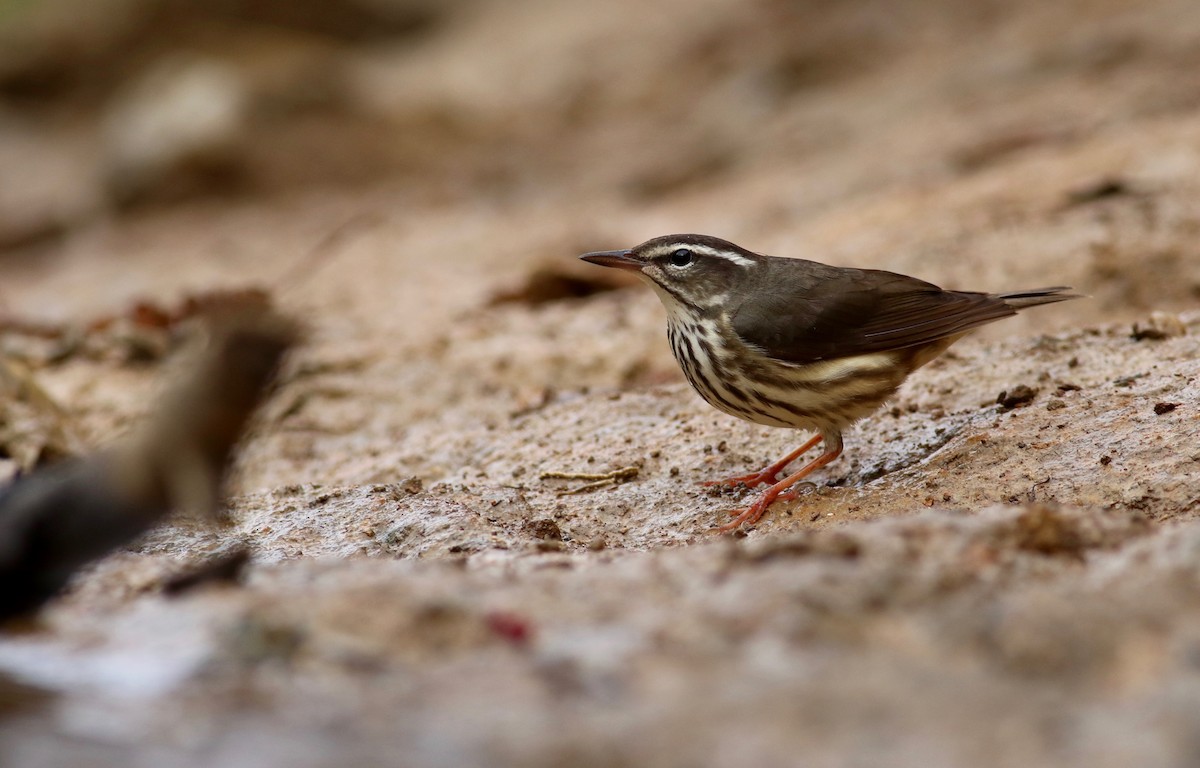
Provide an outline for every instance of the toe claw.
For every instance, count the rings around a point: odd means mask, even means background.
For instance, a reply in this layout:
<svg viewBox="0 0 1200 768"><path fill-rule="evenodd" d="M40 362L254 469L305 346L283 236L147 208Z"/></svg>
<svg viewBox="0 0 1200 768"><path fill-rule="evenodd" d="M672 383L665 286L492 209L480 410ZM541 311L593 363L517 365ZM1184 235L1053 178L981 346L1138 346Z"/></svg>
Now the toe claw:
<svg viewBox="0 0 1200 768"><path fill-rule="evenodd" d="M746 509L738 509L732 510L730 514L736 516L733 520L716 528L717 532L724 533L731 532L747 524L752 525L761 519L770 503L769 501L764 504L764 499L760 499Z"/></svg>
<svg viewBox="0 0 1200 768"><path fill-rule="evenodd" d="M752 525L758 522L773 503L782 500L786 501L795 500L798 496L800 491L806 487L810 489L817 487L813 482L803 482L792 488L773 494L769 491L763 494L748 508L731 510L729 514L735 518L731 521L715 528L716 532L725 533L731 532L745 525Z"/></svg>

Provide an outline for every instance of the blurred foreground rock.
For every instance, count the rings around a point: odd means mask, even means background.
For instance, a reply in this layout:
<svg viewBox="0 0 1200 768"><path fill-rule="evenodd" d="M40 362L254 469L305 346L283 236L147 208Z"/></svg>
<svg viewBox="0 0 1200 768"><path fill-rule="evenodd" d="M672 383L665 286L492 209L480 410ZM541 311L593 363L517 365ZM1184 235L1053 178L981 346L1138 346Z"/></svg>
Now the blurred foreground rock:
<svg viewBox="0 0 1200 768"><path fill-rule="evenodd" d="M60 760L87 749L93 765L124 765L150 754L175 766L203 765L216 753L231 766L393 762L416 766L842 764L1107 765L1188 761L1200 726L1200 678L1191 660L1200 641L1200 531L1194 518L1200 447L1193 411L1200 398L1200 335L1141 342L1115 327L1110 334L1072 334L992 345L963 341L959 353L917 373L895 410L867 420L825 486L793 503L777 505L747 538L716 537L706 531L737 499L703 494L696 480L744 469L795 438L713 415L681 385L548 404L497 429L415 434L391 448L392 459L421 450L427 468L477 462L439 481L289 486L234 498L222 532L184 520L153 532L135 550L104 560L51 611L41 633L0 640L0 669L72 702L0 730L0 738L21 754ZM182 562L210 556L231 538L246 541L255 556L246 587L204 589L173 599L154 590ZM639 466L634 479L567 498L539 470ZM1042 381L1031 403L1009 410L978 397L1010 381ZM384 454L359 432L344 449L326 448L325 477L347 470L350 451ZM269 461L283 443L251 445L243 460ZM594 320L606 310L600 296L575 309ZM1179 408L1159 414L1154 403L1170 399Z"/></svg>
<svg viewBox="0 0 1200 768"><path fill-rule="evenodd" d="M153 422L119 446L87 459L79 458L24 476L0 490L0 621L35 610L61 590L82 566L130 542L175 509L185 509L211 517L218 505L225 470L238 439L295 333L289 324L260 305L210 319L211 343L188 376L165 400Z"/></svg>

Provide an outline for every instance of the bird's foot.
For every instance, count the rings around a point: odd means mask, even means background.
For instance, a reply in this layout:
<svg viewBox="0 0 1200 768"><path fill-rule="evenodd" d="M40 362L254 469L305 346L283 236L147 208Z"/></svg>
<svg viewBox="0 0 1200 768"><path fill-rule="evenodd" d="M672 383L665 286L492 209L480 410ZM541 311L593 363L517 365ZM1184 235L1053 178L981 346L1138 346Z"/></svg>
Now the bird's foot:
<svg viewBox="0 0 1200 768"><path fill-rule="evenodd" d="M744 475L717 480L703 481L701 485L707 487L734 487L741 485L752 488L762 485L772 485L778 482L778 474L781 469L773 465L760 471Z"/></svg>
<svg viewBox="0 0 1200 768"><path fill-rule="evenodd" d="M769 489L760 496L751 506L743 510L733 510L729 513L735 517L730 522L715 528L716 532L725 533L733 531L744 525L752 525L759 520L773 503L780 500L791 501L798 498L802 490L811 490L816 488L815 483L805 481L784 490Z"/></svg>
<svg viewBox="0 0 1200 768"><path fill-rule="evenodd" d="M732 532L744 525L754 525L765 513L770 504L776 499L769 491L760 496L751 506L743 510L733 510L730 514L737 515L734 519L723 525L715 527L715 532L726 533Z"/></svg>

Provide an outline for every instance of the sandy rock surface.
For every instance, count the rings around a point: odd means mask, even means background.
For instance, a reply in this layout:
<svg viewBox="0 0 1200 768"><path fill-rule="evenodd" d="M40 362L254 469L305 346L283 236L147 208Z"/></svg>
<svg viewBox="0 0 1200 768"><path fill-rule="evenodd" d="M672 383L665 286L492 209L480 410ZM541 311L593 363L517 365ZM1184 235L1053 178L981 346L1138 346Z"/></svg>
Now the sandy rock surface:
<svg viewBox="0 0 1200 768"><path fill-rule="evenodd" d="M240 450L220 525L182 516L85 572L38 623L0 635L0 765L178 766L1190 765L1200 743L1200 148L1200 6L1181 0L1032 3L703 1L591 4L477 0L393 41L347 48L272 31L268 47L211 43L206 52L245 77L245 135L225 161L243 164L238 187L201 187L179 202L173 178L139 177L139 202L105 199L112 159L81 121L40 131L0 110L0 204L1 287L0 343L65 410L72 436L95 447L128 432L178 370L177 340L128 322L138 300L169 308L210 291L259 287L309 328ZM746 494L708 492L699 482L760 468L806 436L743 423L710 409L686 386L668 352L662 308L648 289L616 286L573 256L674 231L716 233L758 251L910 273L946 286L987 291L1069 284L1090 298L1027 312L969 337L911 377L894 401L847 433L847 450L798 501L778 504L744 536L713 534ZM239 541L253 553L244 581L165 595L169 579ZM296 82L321 85L321 106L299 108Z"/></svg>

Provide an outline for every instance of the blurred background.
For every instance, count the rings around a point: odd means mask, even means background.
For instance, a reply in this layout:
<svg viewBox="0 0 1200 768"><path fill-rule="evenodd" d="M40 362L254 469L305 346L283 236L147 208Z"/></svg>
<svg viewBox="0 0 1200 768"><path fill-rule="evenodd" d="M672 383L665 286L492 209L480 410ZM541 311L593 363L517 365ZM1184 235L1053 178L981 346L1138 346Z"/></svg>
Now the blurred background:
<svg viewBox="0 0 1200 768"><path fill-rule="evenodd" d="M1200 8L1185 0L1072 0L1060 3L929 0L668 0L601 4L544 0L333 0L324 3L271 0L5 0L0 5L0 268L0 311L62 315L215 281L272 283L350 219L392 241L388 262L463 257L500 281L527 257L564 260L580 250L627 245L667 231L708 231L766 252L897 269L962 287L1000 289L1054 281L1080 285L1098 300L1054 311L1091 321L1193 302L1200 293L1194 206L1177 204L1195 191L1200 70ZM392 271L365 256L329 278L336 284L376 271L391 285L420 265ZM378 310L395 304L362 284L343 289ZM1126 259L1154 269L1126 273Z"/></svg>
<svg viewBox="0 0 1200 768"><path fill-rule="evenodd" d="M323 384L294 417L321 427L297 449L284 475L250 475L247 488L309 477L310 441L372 439L387 453L399 433L490 423L562 393L679 381L656 298L640 287L591 306L565 301L626 286L574 257L584 251L628 246L671 231L713 233L760 252L904 272L953 288L989 291L1069 284L1092 298L1026 313L981 330L982 339L1142 321L1152 312L1195 308L1200 291L1200 7L1190 0L975 0L617 0L607 3L549 0L208 0L5 0L0 6L0 330L4 353L40 371L49 393L72 407L81 434L104 440L146 408L154 362L175 347L170 327L220 294L254 292L312 324L302 367L356 372ZM391 476L394 464L366 462L326 481ZM272 463L288 446L266 446L262 458Z"/></svg>

